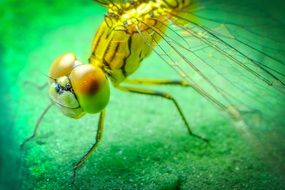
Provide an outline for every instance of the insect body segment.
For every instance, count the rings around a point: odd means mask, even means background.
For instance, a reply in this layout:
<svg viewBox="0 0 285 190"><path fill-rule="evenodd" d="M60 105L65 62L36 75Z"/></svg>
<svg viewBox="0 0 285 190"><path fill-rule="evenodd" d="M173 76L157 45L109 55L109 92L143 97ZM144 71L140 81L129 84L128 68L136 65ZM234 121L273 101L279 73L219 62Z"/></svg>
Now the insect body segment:
<svg viewBox="0 0 285 190"><path fill-rule="evenodd" d="M93 44L92 55L90 58L90 63L96 66L102 67L104 71L108 74L115 86L124 81L124 79L137 70L142 60L150 54L161 38L167 27L169 22L167 17L171 17L169 13L181 10L190 4L190 1L161 1L149 1L137 3L136 2L130 3L114 3L109 5L108 15L105 16L105 20L100 27L95 37Z"/></svg>
<svg viewBox="0 0 285 190"><path fill-rule="evenodd" d="M109 28L105 21L101 26L95 38L94 42L92 55L90 58L90 63L102 68L108 75L111 79L114 84L116 85L123 81L127 77L131 74L136 71L139 66L141 61L151 53L152 47L146 44L145 43L146 39L148 41L158 35L151 33L153 31L147 30L144 31L144 37L140 34L138 32L130 34L125 31L121 30L117 30L113 28Z"/></svg>
<svg viewBox="0 0 285 190"><path fill-rule="evenodd" d="M51 78L50 83L49 94L51 99L61 110L64 114L70 117L75 118L79 118L86 113L97 113L104 109L107 104L109 100L109 86L108 81L105 75L101 69L89 64L85 65L76 60L76 57L72 54L68 53L63 55L56 60L52 65L50 71L50 76Z"/></svg>

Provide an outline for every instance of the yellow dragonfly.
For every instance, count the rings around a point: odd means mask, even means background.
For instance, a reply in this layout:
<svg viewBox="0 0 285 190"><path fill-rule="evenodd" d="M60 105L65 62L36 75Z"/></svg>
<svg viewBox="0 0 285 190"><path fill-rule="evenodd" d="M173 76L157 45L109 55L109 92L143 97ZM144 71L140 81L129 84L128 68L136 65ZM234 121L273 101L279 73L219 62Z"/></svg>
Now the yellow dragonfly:
<svg viewBox="0 0 285 190"><path fill-rule="evenodd" d="M284 103L285 76L284 51L284 38L277 35L285 32L283 25L269 12L264 12L255 5L253 10L250 2L242 1L238 4L233 1L226 2L198 0L133 0L125 1L99 0L95 2L107 7L107 13L94 38L92 45L92 49L88 64L81 63L73 53L66 53L57 58L51 65L49 73L49 95L52 102L44 111L36 124L33 135L23 142L22 147L36 136L41 120L50 108L55 104L66 116L78 119L87 113L93 114L100 113L96 141L93 145L74 166L73 171L75 176L78 169L94 152L102 138L105 115L105 108L109 102L110 90L110 82L117 89L128 92L160 97L172 102L180 115L188 130L189 134L206 142L207 139L193 133L181 108L173 96L169 93L144 88L139 85L176 85L192 88L198 93L234 119L242 132L246 132L246 124L243 114L258 110L262 110L264 105L271 105L270 101L280 104ZM181 80L147 79L129 79L128 77L138 69L144 58L151 54L155 53L181 76Z"/></svg>

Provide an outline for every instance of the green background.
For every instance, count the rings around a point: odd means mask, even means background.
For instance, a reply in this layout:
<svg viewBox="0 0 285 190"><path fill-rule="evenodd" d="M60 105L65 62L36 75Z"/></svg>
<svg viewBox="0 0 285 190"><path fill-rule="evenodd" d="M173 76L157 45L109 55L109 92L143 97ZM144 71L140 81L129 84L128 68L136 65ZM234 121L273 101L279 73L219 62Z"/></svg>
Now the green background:
<svg viewBox="0 0 285 190"><path fill-rule="evenodd" d="M83 62L87 62L93 36L103 19L104 9L88 0L80 1L12 1L0 1L1 29L0 55L1 73L1 148L1 180L0 189L70 189L74 188L85 189L207 189L284 189L284 146L274 149L276 156L262 154L258 154L231 126L230 120L192 90L179 87L160 87L161 90L172 92L180 103L195 132L210 139L211 143L207 145L189 136L185 127L179 116L171 103L162 99L145 96L141 96L120 92L112 88L110 104L107 109L106 125L102 142L97 151L79 171L76 186L70 186L73 165L88 149L94 141L98 119L98 115L88 115L79 120L75 120L64 117L57 108L52 108L42 122L39 136L26 147L25 151L20 152L19 145L32 131L34 125L41 112L49 103L46 89L39 90L25 81L31 81L42 86L47 80L46 74L50 64L56 56L69 51L75 52ZM157 61L157 57L153 56L144 61L145 63L135 76L142 76L160 78L177 78L176 74L165 64ZM281 123L285 114L279 113Z"/></svg>

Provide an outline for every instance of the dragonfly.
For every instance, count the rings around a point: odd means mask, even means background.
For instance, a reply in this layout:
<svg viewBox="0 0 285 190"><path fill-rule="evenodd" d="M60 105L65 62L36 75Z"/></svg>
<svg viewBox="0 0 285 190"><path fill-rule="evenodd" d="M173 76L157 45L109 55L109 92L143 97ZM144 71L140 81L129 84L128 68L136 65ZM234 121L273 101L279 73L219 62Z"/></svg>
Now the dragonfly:
<svg viewBox="0 0 285 190"><path fill-rule="evenodd" d="M169 93L145 88L146 85L174 85L191 88L233 119L238 129L252 142L256 143L255 138L250 135L247 130L248 123L245 116L249 113L256 112L264 116L271 113L260 112L265 109L270 110L270 105L277 104L284 105L285 75L284 52L284 40L285 26L274 14L246 1L230 1L226 2L215 0L96 0L99 5L106 7L107 12L102 23L98 29L93 41L88 64L83 64L74 53L66 53L58 57L52 64L49 71L49 96L52 102L43 112L36 123L33 134L22 143L22 147L36 136L41 121L50 108L55 105L68 117L79 119L86 114L94 114L99 113L99 120L95 143L91 147L73 167L73 174L74 180L77 171L96 149L102 139L106 110L110 95L110 83L118 90L133 93L160 97L172 102L188 130L190 135L203 141L208 142L206 138L200 136L192 131L184 113L176 99ZM133 79L129 78L140 66L150 54L155 54L178 73L182 80L152 79Z"/></svg>

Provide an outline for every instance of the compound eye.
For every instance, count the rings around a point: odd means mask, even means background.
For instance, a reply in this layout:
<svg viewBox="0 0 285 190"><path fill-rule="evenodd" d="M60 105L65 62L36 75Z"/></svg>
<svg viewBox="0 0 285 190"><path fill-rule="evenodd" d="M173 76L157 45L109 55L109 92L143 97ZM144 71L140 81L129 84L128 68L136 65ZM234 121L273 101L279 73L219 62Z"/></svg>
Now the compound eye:
<svg viewBox="0 0 285 190"><path fill-rule="evenodd" d="M54 79L56 79L63 76L68 76L74 68L78 65L83 64L77 60L75 54L71 53L65 53L57 58L52 64L49 71L49 76ZM51 80L50 82L52 82Z"/></svg>
<svg viewBox="0 0 285 190"><path fill-rule="evenodd" d="M109 84L104 72L98 67L98 68L90 64L86 64L86 65L83 64L73 69L69 77L71 82L71 85L77 97L81 107L82 107L85 112L90 113L97 113L101 111L107 104L109 100L110 93L109 92Z"/></svg>

